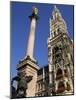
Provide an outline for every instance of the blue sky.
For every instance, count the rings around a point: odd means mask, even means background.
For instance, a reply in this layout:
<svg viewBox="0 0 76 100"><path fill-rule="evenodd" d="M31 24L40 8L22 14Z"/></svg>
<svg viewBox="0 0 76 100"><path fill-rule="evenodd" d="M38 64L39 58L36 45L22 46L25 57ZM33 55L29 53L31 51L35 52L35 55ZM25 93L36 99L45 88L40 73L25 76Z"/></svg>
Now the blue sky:
<svg viewBox="0 0 76 100"><path fill-rule="evenodd" d="M55 3L54 5L52 4L48 4L34 3L18 2L11 2L11 32L10 30L11 34L11 67L10 65L11 69L10 68L11 72L11 76L15 76L16 74L16 67L20 59L24 58L26 56L26 52L28 40L30 25L30 18L29 20L28 16L31 15L32 11L32 7L35 6L38 8L38 12L39 20L37 21L36 30L35 41L34 54L34 58L39 62L37 63L41 66L39 67L43 67L43 66L48 64L48 54L47 43L47 39L49 35L50 31L49 26L49 17L50 19ZM56 5L57 7L60 11L62 15L62 17L63 17L67 24L69 36L73 39L73 6L71 5Z"/></svg>

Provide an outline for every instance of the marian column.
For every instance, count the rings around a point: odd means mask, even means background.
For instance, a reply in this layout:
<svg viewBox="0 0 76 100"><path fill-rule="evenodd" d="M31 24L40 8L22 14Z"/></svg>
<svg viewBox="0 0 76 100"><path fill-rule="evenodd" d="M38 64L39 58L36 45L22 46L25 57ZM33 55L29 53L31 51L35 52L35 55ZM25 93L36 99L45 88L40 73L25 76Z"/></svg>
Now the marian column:
<svg viewBox="0 0 76 100"><path fill-rule="evenodd" d="M34 47L35 33L36 26L36 22L38 18L37 13L38 15L38 9L34 7L32 11L32 15L30 16L29 17L31 21L30 31L29 36L28 44L27 51L27 56L31 56L29 57L33 59L33 55Z"/></svg>
<svg viewBox="0 0 76 100"><path fill-rule="evenodd" d="M29 17L31 21L30 31L29 36L27 48L27 52L26 57L25 59L20 60L19 64L17 65L17 69L19 73L21 73L22 76L22 72L23 73L25 77L29 77L29 76L33 78L28 82L27 83L26 80L21 80L26 82L27 85L26 94L25 92L25 97L35 97L36 86L37 78L37 72L39 69L39 65L38 67L37 63L33 57L34 47L35 34L36 24L38 18L37 13L38 15L38 9L34 7L32 11L31 17L30 15ZM17 83L20 85L21 85L21 83Z"/></svg>

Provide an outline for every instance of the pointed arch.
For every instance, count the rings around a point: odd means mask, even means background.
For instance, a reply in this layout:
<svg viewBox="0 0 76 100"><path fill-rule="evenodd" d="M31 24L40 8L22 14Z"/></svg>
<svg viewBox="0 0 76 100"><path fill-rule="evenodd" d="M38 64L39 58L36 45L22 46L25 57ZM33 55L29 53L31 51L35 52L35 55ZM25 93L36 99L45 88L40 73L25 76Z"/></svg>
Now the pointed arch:
<svg viewBox="0 0 76 100"><path fill-rule="evenodd" d="M60 68L58 68L56 74L56 79L59 79L63 77L62 69Z"/></svg>
<svg viewBox="0 0 76 100"><path fill-rule="evenodd" d="M57 93L61 93L65 91L65 86L63 81L60 81L58 84L58 88Z"/></svg>

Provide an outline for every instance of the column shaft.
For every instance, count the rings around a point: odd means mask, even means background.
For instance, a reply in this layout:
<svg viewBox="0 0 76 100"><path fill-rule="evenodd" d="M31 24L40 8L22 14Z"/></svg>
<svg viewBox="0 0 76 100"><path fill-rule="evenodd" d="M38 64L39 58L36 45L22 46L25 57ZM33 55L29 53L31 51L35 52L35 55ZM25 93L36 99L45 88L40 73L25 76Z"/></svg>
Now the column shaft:
<svg viewBox="0 0 76 100"><path fill-rule="evenodd" d="M36 23L36 19L34 18L32 18L31 22L30 31L28 43L27 51L27 55L29 55L32 59L33 57L34 46L35 34Z"/></svg>

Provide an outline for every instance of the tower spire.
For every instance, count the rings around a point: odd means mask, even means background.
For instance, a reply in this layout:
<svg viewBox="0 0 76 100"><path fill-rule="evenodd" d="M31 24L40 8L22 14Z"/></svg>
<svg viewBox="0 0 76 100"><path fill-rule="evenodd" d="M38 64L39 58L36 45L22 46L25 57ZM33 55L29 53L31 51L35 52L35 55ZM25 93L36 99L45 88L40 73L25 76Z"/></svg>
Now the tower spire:
<svg viewBox="0 0 76 100"><path fill-rule="evenodd" d="M65 22L59 10L55 5L52 13L52 18L50 20L50 30L51 28L50 33L51 34L50 37L48 39L48 56L49 72L49 84L50 88L51 92L50 90L50 95L61 95L59 94L63 95L66 94L64 95L72 94L74 93L73 84L74 80L73 79L73 67L74 69L72 56L73 54L73 49L72 45L74 45L70 42L71 40L68 35L67 33L68 31L67 32L67 27Z"/></svg>
<svg viewBox="0 0 76 100"><path fill-rule="evenodd" d="M51 33L50 31L51 35L49 35L53 37L56 36L58 34L65 32L63 33L69 33L67 31L67 27L65 22L64 19L63 19L61 14L59 10L55 4L54 7L52 14L52 18L50 18L51 20L50 21L50 25Z"/></svg>

